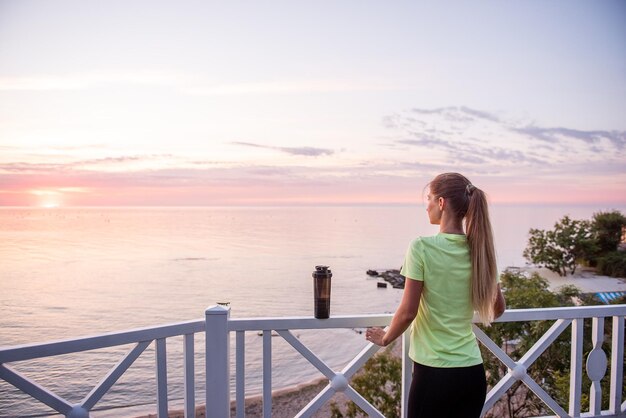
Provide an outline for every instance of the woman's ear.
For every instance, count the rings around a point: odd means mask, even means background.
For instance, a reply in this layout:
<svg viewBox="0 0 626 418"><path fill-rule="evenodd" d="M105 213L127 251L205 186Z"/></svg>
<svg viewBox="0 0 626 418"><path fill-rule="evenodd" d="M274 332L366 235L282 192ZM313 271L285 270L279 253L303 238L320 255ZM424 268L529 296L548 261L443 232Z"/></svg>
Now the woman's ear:
<svg viewBox="0 0 626 418"><path fill-rule="evenodd" d="M440 212L441 211L443 211L445 205L445 201L443 197L439 197L438 200L438 204Z"/></svg>

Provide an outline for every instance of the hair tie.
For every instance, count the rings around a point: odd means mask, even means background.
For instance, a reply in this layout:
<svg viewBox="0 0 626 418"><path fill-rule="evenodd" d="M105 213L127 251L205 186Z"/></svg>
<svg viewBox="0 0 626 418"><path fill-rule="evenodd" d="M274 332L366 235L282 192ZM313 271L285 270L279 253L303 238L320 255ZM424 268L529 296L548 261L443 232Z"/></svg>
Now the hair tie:
<svg viewBox="0 0 626 418"><path fill-rule="evenodd" d="M473 184L469 183L468 183L466 187L466 194L469 196L471 196L476 188Z"/></svg>

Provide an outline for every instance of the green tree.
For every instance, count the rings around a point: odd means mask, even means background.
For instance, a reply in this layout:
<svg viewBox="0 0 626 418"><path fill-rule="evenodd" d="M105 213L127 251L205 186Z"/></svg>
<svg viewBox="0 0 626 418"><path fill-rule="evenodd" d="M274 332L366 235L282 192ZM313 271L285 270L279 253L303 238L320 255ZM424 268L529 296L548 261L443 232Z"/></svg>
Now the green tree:
<svg viewBox="0 0 626 418"><path fill-rule="evenodd" d="M592 226L592 231L598 247L598 250L601 255L616 251L622 237L623 232L626 227L626 218L620 211L613 211L609 212L598 212L593 215Z"/></svg>
<svg viewBox="0 0 626 418"><path fill-rule="evenodd" d="M574 275L578 262L589 258L596 250L596 246L591 229L591 222L583 220L573 220L565 215L559 222L555 223L553 230L530 229L529 233L530 237L526 248L523 253L524 257L534 264L545 267L564 277L568 272Z"/></svg>
<svg viewBox="0 0 626 418"><path fill-rule="evenodd" d="M594 214L592 224L592 232L597 245L596 250L589 258L589 264L596 267L601 274L617 277L626 277L626 252L617 250L622 238L626 225L626 218L620 211L612 211L610 212L601 212Z"/></svg>

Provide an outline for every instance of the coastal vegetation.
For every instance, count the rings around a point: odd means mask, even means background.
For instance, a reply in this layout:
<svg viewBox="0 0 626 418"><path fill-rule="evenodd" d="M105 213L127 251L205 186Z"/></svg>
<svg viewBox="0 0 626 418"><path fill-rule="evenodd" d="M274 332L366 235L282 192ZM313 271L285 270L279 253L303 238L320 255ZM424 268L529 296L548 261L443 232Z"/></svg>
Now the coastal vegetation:
<svg viewBox="0 0 626 418"><path fill-rule="evenodd" d="M597 266L597 270L602 274L613 277L626 277L626 251L614 251L609 253L598 259Z"/></svg>
<svg viewBox="0 0 626 418"><path fill-rule="evenodd" d="M625 241L624 232L626 228L626 217L621 213L617 211L595 214L594 216L593 231L597 238L598 253L594 258L590 260L591 265L596 266L598 271L602 274L614 277L626 277L626 251L619 251L619 245Z"/></svg>
<svg viewBox="0 0 626 418"><path fill-rule="evenodd" d="M620 211L594 213L592 220L574 220L567 216L556 222L552 230L530 229L528 244L523 254L526 259L537 266L545 267L561 276L575 273L579 264L595 267L602 274L617 277L626 277L626 251L619 251L619 246L623 241L626 228L626 218Z"/></svg>

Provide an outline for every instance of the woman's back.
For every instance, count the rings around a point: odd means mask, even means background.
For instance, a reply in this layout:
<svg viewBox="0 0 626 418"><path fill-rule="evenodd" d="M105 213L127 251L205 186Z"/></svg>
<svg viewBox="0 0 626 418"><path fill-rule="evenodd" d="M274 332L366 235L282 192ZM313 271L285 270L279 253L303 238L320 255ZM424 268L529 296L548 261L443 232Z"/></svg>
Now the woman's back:
<svg viewBox="0 0 626 418"><path fill-rule="evenodd" d="M424 284L418 314L412 324L412 340L410 356L415 362L434 367L462 367L480 364L482 359L471 325L473 310L471 299L471 264L469 250L465 235L440 233L434 236L419 238L413 241L406 255L402 273L409 280L421 280Z"/></svg>

